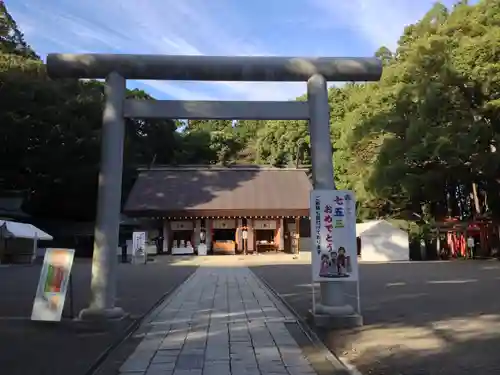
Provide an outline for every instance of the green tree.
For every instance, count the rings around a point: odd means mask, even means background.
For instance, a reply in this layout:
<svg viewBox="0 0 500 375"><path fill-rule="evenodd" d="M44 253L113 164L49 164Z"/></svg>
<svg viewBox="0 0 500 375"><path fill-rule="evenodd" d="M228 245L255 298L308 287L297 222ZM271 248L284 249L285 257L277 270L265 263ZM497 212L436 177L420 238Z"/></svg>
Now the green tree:
<svg viewBox="0 0 500 375"><path fill-rule="evenodd" d="M390 214L407 209L437 218L452 214L464 217L482 213L493 206L489 202L498 198L496 177L500 166L496 150L498 114L497 97L499 72L495 52L499 47L498 30L498 1L484 1L477 5L457 4L450 13L439 3L418 23L407 27L396 52L396 60L387 66L380 84L363 86L367 94L360 102L359 106L345 117L344 136L351 151L349 158L362 174L361 182L368 194L367 199L385 201Z"/></svg>
<svg viewBox="0 0 500 375"><path fill-rule="evenodd" d="M18 28L16 23L9 13L3 0L0 0L0 53L14 54L33 59L38 59L38 57L32 49L27 44L22 33Z"/></svg>
<svg viewBox="0 0 500 375"><path fill-rule="evenodd" d="M382 47L378 49L375 54L375 57L377 57L383 62L384 66L386 66L390 64L390 63L394 61L394 54L386 47Z"/></svg>
<svg viewBox="0 0 500 375"><path fill-rule="evenodd" d="M4 146L0 150L1 188L5 190L26 190L31 194L26 209L34 215L81 220L92 220L95 216L95 206L100 155L100 140L102 123L103 85L96 81L61 80L56 82L47 78L43 62L14 54L0 53L0 138ZM170 163L180 143L173 121L155 120L128 120L125 148L125 166L124 181L132 181L137 165L149 164L153 161L160 163ZM136 90L128 94L133 97L151 99L145 92Z"/></svg>
<svg viewBox="0 0 500 375"><path fill-rule="evenodd" d="M261 163L281 167L291 166L296 164L297 155L299 155L302 164L308 164L310 161L310 154L308 126L306 121L291 121L277 120L275 121L268 121L264 127L258 131L256 145L256 159Z"/></svg>
<svg viewBox="0 0 500 375"><path fill-rule="evenodd" d="M187 132L200 131L208 131L206 132L215 131L233 132L232 124L232 120L189 120L186 130Z"/></svg>
<svg viewBox="0 0 500 375"><path fill-rule="evenodd" d="M446 216L471 217L481 215L500 215L500 0L484 0L473 5L463 0L450 9L437 2L419 22L405 28L394 52L382 46L375 54L384 61L384 73L379 83L346 84L329 90L331 137L336 186L355 190L358 200L358 213L361 218L389 217L420 217L428 226ZM0 152L0 165L4 185L13 188L30 187L40 203L50 192L51 209L58 214L79 211L77 204L93 207L83 216L92 217L99 161L101 118L103 96L101 83L71 80L51 81L46 76L44 67L27 45L11 17L0 19L0 136L5 146ZM177 131L178 123L160 120L128 120L125 149L126 181L133 181L133 169L139 164L224 164L236 162L254 162L284 167L310 163L310 141L307 121L248 121L203 120L189 121L184 131ZM131 97L152 100L146 93L137 90L129 93ZM412 233L425 233L413 225ZM8 14L3 5L0 14Z"/></svg>

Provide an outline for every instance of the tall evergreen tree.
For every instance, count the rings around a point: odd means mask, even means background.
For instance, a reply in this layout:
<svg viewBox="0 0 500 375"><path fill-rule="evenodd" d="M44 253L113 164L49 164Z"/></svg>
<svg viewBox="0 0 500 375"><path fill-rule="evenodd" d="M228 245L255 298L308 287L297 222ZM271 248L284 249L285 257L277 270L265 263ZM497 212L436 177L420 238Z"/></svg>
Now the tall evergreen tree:
<svg viewBox="0 0 500 375"><path fill-rule="evenodd" d="M39 58L33 50L29 46L24 39L24 35L18 28L16 23L8 11L3 0L0 0L0 53L14 54L28 58L35 59Z"/></svg>

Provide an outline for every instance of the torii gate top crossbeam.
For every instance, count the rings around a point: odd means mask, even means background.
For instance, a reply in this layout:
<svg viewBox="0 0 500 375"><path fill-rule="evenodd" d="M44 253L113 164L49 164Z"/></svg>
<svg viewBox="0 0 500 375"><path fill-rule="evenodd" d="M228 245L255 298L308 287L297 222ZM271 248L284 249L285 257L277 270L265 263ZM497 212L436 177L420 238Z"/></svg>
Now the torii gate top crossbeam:
<svg viewBox="0 0 500 375"><path fill-rule="evenodd" d="M47 68L49 76L53 78L77 78L100 79L106 78L111 72L115 72L127 79L160 80L226 81L288 81L292 82L307 81L312 75L317 74L324 76L327 81L345 82L350 81L378 81L382 73L382 62L376 58L291 57L209 56L142 55L122 54L49 54L47 58Z"/></svg>

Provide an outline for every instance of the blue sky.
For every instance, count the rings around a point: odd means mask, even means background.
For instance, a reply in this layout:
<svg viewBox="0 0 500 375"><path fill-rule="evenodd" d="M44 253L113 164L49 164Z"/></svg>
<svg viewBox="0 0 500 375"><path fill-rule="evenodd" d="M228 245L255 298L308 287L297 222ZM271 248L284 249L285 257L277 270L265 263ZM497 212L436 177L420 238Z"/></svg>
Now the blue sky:
<svg viewBox="0 0 500 375"><path fill-rule="evenodd" d="M435 0L185 0L6 0L7 7L24 33L28 42L42 57L51 52L78 53L114 53L236 55L327 56L371 56L382 45L394 48L405 25L415 22L429 10ZM152 81L130 81L127 86L141 88L160 99L217 100L283 100L290 99L305 93L305 85L301 83L208 83ZM455 1L447 0L445 4L450 5Z"/></svg>

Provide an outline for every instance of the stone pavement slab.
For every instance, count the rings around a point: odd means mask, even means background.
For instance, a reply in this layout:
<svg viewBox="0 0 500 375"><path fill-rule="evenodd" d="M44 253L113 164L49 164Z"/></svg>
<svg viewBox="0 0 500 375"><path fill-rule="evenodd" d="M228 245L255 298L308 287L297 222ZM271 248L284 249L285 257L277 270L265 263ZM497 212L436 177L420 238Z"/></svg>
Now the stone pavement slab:
<svg viewBox="0 0 500 375"><path fill-rule="evenodd" d="M263 375L269 374L308 375L317 374L286 327L285 323L297 321L293 315L257 278L247 267L233 267L229 268L202 266L166 301L159 307L145 323L141 330L142 340L136 349L121 366L120 373L126 375Z"/></svg>

